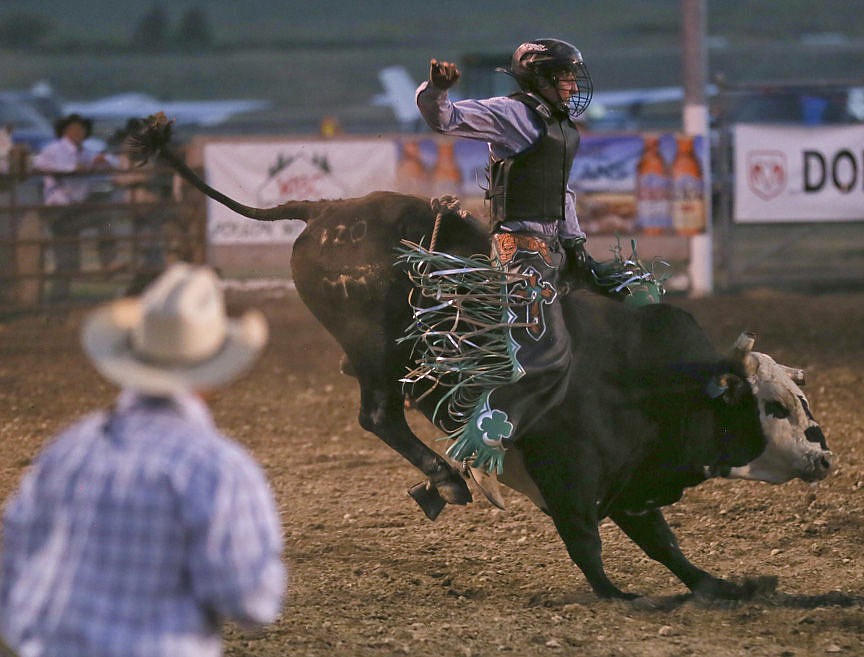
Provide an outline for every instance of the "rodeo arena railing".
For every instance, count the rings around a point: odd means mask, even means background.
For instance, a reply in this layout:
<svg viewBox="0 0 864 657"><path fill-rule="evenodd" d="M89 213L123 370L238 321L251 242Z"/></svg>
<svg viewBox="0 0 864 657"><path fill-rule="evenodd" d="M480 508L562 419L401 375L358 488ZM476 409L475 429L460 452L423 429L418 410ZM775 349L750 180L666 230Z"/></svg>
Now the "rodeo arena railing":
<svg viewBox="0 0 864 657"><path fill-rule="evenodd" d="M626 257L638 241L638 256L664 278L666 291L686 291L693 286L694 244L707 253L716 292L756 286L827 288L862 285L864 270L864 80L805 85L717 82L711 102L711 135L686 136L675 130L611 133L586 131L569 180L577 193L577 211L593 257L607 261L618 247ZM214 202L205 206L205 196L154 160L142 168L127 167L84 174L93 190L86 200L73 206L45 205L42 191L48 172L33 170L28 154L17 149L0 172L0 310L65 308L135 290L172 260L207 263L222 269L265 275L269 265L278 276L286 275L286 254L305 224L300 221L251 221ZM198 136L182 147L186 162L220 192L254 207L273 207L294 199L361 196L374 190L389 189L429 197L453 194L476 216L486 216L484 196L488 149L484 143L411 133L386 136Z"/></svg>
<svg viewBox="0 0 864 657"><path fill-rule="evenodd" d="M139 290L169 263L178 260L197 263L206 262L206 225L202 197L181 184L172 171L155 166L139 168L123 167L84 173L58 174L33 170L28 152L15 147L0 175L0 314L19 311L64 309ZM46 176L72 178L87 182L89 193L84 201L65 205L47 205L42 201Z"/></svg>

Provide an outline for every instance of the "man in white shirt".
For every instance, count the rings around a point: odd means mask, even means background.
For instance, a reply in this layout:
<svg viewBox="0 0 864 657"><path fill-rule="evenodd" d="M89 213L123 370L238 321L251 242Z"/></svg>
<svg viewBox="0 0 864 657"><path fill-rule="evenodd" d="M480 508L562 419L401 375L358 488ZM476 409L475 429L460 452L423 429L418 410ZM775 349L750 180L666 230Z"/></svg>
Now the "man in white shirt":
<svg viewBox="0 0 864 657"><path fill-rule="evenodd" d="M109 269L116 255L114 242L109 238L111 226L84 204L91 198L93 191L93 177L79 175L83 172L106 170L117 166L112 156L85 148L84 143L92 132L92 122L78 114L71 114L56 121L55 128L57 139L48 144L34 159L33 164L37 171L54 172L60 175L46 175L44 181L44 201L46 205L58 207L57 211L51 214L50 226L53 237L57 239L54 250L56 279L52 287L52 300L68 299L71 277L80 270L80 249L76 241L83 229L94 227L100 232L99 255L103 269Z"/></svg>

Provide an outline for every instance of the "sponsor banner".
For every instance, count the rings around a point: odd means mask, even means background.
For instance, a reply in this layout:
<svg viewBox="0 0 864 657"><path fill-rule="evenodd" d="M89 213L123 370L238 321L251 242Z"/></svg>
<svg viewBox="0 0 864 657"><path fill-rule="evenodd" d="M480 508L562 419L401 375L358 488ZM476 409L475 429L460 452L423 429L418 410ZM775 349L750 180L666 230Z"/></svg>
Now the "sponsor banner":
<svg viewBox="0 0 864 657"><path fill-rule="evenodd" d="M734 129L735 159L735 221L743 223L762 223L796 221L847 221L864 219L864 126L801 127L739 124Z"/></svg>
<svg viewBox="0 0 864 657"><path fill-rule="evenodd" d="M643 151L643 137L637 134L621 134L619 135L584 135L580 141L580 146L571 171L570 184L577 192L608 193L634 193L636 169ZM664 146L671 141L672 147L668 149L667 162L674 156L674 140L669 136L664 142Z"/></svg>
<svg viewBox="0 0 864 657"><path fill-rule="evenodd" d="M395 189L397 150L394 141L376 140L253 142L220 142L207 144L204 148L204 159L207 181L211 186L243 204L263 208L276 206L291 200L308 200L331 199L361 196L375 190ZM259 222L241 216L208 197L208 239L211 244L258 244L280 242L291 243L306 225L298 221Z"/></svg>
<svg viewBox="0 0 864 657"><path fill-rule="evenodd" d="M582 227L588 234L637 233L694 235L704 231L706 222L704 180L702 164L705 158L704 139L700 136L691 137L676 133L623 133L610 135L584 135L570 175L570 183L577 193L577 213Z"/></svg>
<svg viewBox="0 0 864 657"><path fill-rule="evenodd" d="M464 208L482 218L489 212L484 199L487 184L488 144L475 140L406 135L391 139L326 141L244 142L215 142L204 146L204 157L207 179L213 187L244 204L267 208L289 201L360 196L374 190L392 190L429 197L451 194L459 197ZM571 172L570 183L576 192L577 212L582 227L588 234L633 233L641 232L694 234L704 230L705 216L701 167L704 140L700 137L690 138L674 133L650 134L624 133L612 135L584 135ZM300 221L259 222L242 217L208 198L208 235L211 244L292 242L304 227Z"/></svg>
<svg viewBox="0 0 864 657"><path fill-rule="evenodd" d="M463 202L474 202L485 194L489 147L485 142L460 138L420 137L411 135L395 139L398 153L397 177L395 191L431 197L449 194L458 196Z"/></svg>
<svg viewBox="0 0 864 657"><path fill-rule="evenodd" d="M577 193L577 212L582 227L588 234L648 231L656 233L679 232L690 234L704 230L705 217L700 163L705 152L702 137L688 138L672 133L648 135L628 133L611 135L583 135L570 176L570 184ZM486 216L483 202L487 181L489 150L486 142L463 139L406 136L397 140L399 156L396 190L431 197L447 193L458 196L464 206L479 216ZM654 167L648 170L646 155L650 155ZM651 154L647 153L646 144L654 144Z"/></svg>

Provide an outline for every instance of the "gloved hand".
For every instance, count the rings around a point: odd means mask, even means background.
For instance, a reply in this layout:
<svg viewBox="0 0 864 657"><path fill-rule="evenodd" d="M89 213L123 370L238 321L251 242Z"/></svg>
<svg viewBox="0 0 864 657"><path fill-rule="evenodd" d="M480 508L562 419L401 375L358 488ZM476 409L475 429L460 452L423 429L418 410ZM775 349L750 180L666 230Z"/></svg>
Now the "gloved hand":
<svg viewBox="0 0 864 657"><path fill-rule="evenodd" d="M439 90L446 90L455 85L461 75L455 63L449 62L441 62L433 58L430 62L429 82Z"/></svg>
<svg viewBox="0 0 864 657"><path fill-rule="evenodd" d="M593 271L596 263L587 252L585 248L585 237L565 239L561 241L565 256L565 262L559 281L559 292L564 295L577 288L591 287L595 282Z"/></svg>

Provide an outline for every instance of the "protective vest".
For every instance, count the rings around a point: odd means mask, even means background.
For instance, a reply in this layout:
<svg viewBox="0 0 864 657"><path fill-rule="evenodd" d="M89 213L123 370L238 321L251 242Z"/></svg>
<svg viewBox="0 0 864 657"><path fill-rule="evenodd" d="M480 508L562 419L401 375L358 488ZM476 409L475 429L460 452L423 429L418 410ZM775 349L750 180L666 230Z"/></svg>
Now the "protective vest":
<svg viewBox="0 0 864 657"><path fill-rule="evenodd" d="M580 137L579 131L569 118L553 113L550 107L538 97L528 93L519 92L510 96L524 103L542 119L544 124L544 134L530 147L512 157L499 160L490 159L489 174L489 188L486 195L490 202L493 226L507 220L529 220L553 222L563 219L567 184L573 161L579 145Z"/></svg>

